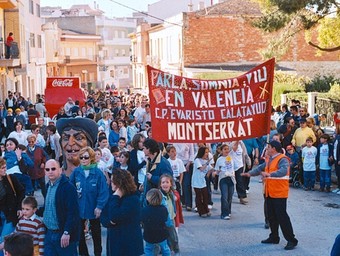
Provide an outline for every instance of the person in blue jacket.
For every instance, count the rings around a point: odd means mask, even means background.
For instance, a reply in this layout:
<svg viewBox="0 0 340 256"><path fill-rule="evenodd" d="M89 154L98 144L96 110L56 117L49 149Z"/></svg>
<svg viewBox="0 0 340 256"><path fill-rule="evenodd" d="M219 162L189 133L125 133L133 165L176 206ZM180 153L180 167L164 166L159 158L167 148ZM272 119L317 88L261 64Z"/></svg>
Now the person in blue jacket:
<svg viewBox="0 0 340 256"><path fill-rule="evenodd" d="M97 167L94 150L90 147L84 147L79 152L80 166L73 171L70 177L70 182L75 185L78 194L79 210L81 221L79 249L79 255L89 256L88 248L87 248L85 236L85 225L87 218L89 221L94 247L94 256L100 256L102 252L101 239L101 227L99 218L103 209L107 202L109 195L109 190L104 173Z"/></svg>
<svg viewBox="0 0 340 256"><path fill-rule="evenodd" d="M79 208L76 189L73 184L71 184L66 176L62 174L62 170L58 161L51 159L46 162L45 169L46 176L49 180L47 184L47 191L44 208L43 209L43 215L44 223L46 227L46 231L44 243L44 251L45 255L61 255L74 256L78 255L77 250L77 244L79 240L80 225Z"/></svg>

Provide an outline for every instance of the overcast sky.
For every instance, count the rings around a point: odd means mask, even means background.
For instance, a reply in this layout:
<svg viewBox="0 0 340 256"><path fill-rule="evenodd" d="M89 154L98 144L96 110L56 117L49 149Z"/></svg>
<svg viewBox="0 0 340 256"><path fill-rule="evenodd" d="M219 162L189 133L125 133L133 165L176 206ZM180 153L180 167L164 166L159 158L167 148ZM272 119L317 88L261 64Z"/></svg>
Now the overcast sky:
<svg viewBox="0 0 340 256"><path fill-rule="evenodd" d="M92 8L94 8L94 2L99 5L99 9L103 10L106 16L111 17L131 17L134 11L125 7L121 6L120 5L109 0L65 0L40 0L41 6L60 6L64 8L68 8L76 4L88 4ZM158 1L159 0L114 0L114 1L135 9L142 11L147 11L147 6Z"/></svg>

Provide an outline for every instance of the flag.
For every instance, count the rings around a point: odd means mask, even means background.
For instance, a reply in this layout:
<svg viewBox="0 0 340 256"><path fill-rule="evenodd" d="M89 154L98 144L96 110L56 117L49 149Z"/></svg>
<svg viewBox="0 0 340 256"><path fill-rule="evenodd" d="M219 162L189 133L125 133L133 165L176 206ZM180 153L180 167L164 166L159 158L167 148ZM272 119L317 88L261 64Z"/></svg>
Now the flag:
<svg viewBox="0 0 340 256"><path fill-rule="evenodd" d="M188 78L171 74L154 68L150 66L147 66L152 128L152 137L156 140L161 142L184 143L194 143L203 142L207 143L231 141L257 137L265 135L270 132L270 119L272 107L272 96L275 59L270 59L264 63L255 67L243 75L233 78L214 80L205 80Z"/></svg>

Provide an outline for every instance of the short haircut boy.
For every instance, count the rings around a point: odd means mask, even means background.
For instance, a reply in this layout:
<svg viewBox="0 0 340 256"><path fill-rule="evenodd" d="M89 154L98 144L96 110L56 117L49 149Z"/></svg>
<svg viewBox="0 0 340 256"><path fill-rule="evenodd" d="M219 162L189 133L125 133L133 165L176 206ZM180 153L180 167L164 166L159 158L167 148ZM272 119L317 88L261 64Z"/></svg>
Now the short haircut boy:
<svg viewBox="0 0 340 256"><path fill-rule="evenodd" d="M306 140L306 142L313 142L313 139L310 137L309 136Z"/></svg>
<svg viewBox="0 0 340 256"><path fill-rule="evenodd" d="M149 204L150 205L154 206L161 205L162 199L162 195L159 189L153 188L148 191L146 195L146 198Z"/></svg>
<svg viewBox="0 0 340 256"><path fill-rule="evenodd" d="M22 202L22 205L28 205L32 207L34 209L35 209L39 206L38 205L36 198L32 196L28 196L24 198Z"/></svg>

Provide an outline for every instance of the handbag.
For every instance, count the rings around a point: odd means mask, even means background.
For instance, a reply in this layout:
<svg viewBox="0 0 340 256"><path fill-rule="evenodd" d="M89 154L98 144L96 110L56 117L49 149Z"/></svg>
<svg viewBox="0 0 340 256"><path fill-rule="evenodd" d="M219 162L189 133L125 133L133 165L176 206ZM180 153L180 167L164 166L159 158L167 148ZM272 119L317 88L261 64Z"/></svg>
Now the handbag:
<svg viewBox="0 0 340 256"><path fill-rule="evenodd" d="M17 196L13 183L10 175L7 175L8 182L9 182L12 189L14 193L15 197Z"/></svg>

